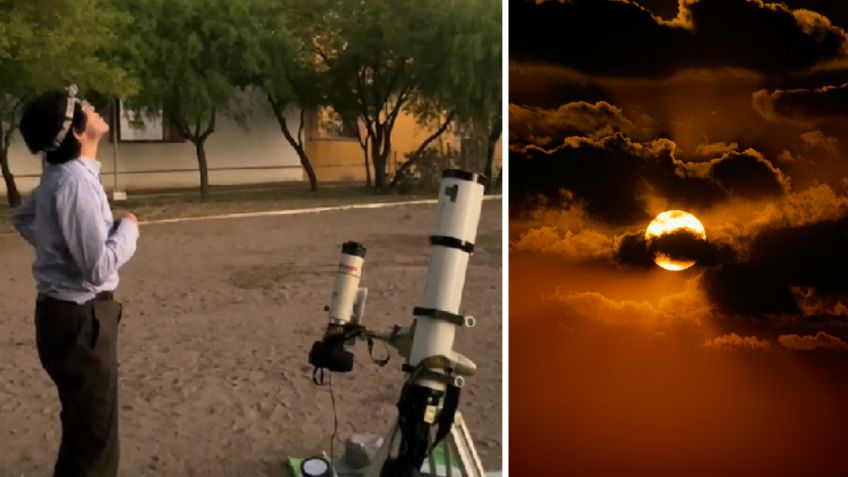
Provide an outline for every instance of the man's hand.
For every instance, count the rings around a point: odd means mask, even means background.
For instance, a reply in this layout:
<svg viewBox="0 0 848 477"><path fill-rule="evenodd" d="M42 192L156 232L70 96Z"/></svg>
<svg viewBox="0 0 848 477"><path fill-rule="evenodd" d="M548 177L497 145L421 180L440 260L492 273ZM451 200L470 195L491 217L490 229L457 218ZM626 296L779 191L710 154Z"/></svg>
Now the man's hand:
<svg viewBox="0 0 848 477"><path fill-rule="evenodd" d="M116 224L117 223L124 219L132 221L137 225L138 224L138 220L134 213L127 211L119 211L114 214Z"/></svg>

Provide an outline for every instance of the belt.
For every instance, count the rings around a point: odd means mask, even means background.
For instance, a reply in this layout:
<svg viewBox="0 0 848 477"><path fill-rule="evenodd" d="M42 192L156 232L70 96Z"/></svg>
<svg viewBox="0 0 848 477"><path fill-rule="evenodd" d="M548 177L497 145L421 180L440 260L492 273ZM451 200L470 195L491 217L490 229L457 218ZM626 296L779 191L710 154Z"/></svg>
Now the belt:
<svg viewBox="0 0 848 477"><path fill-rule="evenodd" d="M113 301L114 299L114 293L111 291L104 291L99 293L95 296L94 300L99 301Z"/></svg>
<svg viewBox="0 0 848 477"><path fill-rule="evenodd" d="M111 291L103 291L96 294L92 301L114 301L114 293ZM77 304L74 302L65 300L61 300L44 294L38 293L38 301L62 302L66 303L70 303Z"/></svg>

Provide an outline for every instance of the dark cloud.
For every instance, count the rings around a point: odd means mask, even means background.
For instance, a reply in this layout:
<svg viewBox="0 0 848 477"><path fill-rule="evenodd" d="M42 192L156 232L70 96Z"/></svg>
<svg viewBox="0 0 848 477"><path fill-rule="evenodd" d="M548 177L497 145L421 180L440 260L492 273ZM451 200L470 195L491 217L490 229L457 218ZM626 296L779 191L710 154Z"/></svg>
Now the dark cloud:
<svg viewBox="0 0 848 477"><path fill-rule="evenodd" d="M713 350L735 352L759 352L768 351L770 347L769 341L765 339L760 339L755 336L742 337L733 332L729 334L713 338L706 341L703 346L708 349Z"/></svg>
<svg viewBox="0 0 848 477"><path fill-rule="evenodd" d="M707 253L708 243L694 232L688 229L679 229L655 237L648 241L648 250L652 255L661 254L674 261L696 261Z"/></svg>
<svg viewBox="0 0 848 477"><path fill-rule="evenodd" d="M783 0L780 2L794 9L805 9L813 11L823 15L829 19L833 24L844 29L848 26L848 2L828 0Z"/></svg>
<svg viewBox="0 0 848 477"><path fill-rule="evenodd" d="M782 335L778 338L778 342L785 348L797 351L813 351L820 350L841 351L843 352L848 351L848 343L837 337L830 335L825 332L821 331L813 335L807 335L803 336L795 334Z"/></svg>
<svg viewBox="0 0 848 477"><path fill-rule="evenodd" d="M806 70L825 61L844 57L846 37L844 30L832 25L824 16L806 10L792 10L782 5L754 0L706 0L681 2L677 17L670 21L663 20L645 7L629 1L572 0L564 2L552 1L537 4L525 1L510 1L510 56L515 59L564 65L589 74L608 76L653 78L667 76L689 68L736 67L769 74L784 74Z"/></svg>
<svg viewBox="0 0 848 477"><path fill-rule="evenodd" d="M788 182L781 172L756 151L730 152L710 161L687 162L676 159L674 142L664 139L641 143L619 132L601 138L567 137L560 146L550 149L533 146L513 148L510 155L511 190L518 202L537 195L546 196L554 205L577 199L591 216L615 225L625 225L649 219L644 198L649 193L659 194L668 200L686 207L711 205L727 197L730 192L746 197L760 197L780 194L788 190Z"/></svg>
<svg viewBox="0 0 848 477"><path fill-rule="evenodd" d="M796 89L767 91L763 90L756 91L752 96L753 107L764 118L771 121L784 121L795 122L800 125L813 124L838 118L844 119L848 114L848 82L837 86L830 85L811 89Z"/></svg>
<svg viewBox="0 0 848 477"><path fill-rule="evenodd" d="M605 101L594 103L580 101L563 104L556 109L548 109L509 104L509 140L511 145L518 146L533 144L544 147L561 144L568 136L603 137L620 131L633 135L637 128L623 113L621 109Z"/></svg>
<svg viewBox="0 0 848 477"><path fill-rule="evenodd" d="M796 287L806 287L820 294L832 296L847 296L848 290L848 216L843 218L794 227L768 228L760 232L750 244L747 258L737 261L731 261L709 270L703 275L703 285L711 301L722 312L759 319L783 315L801 316L802 312L800 297L792 290Z"/></svg>
<svg viewBox="0 0 848 477"><path fill-rule="evenodd" d="M621 265L639 268L650 268L656 266L653 259L654 251L661 250L673 259L686 260L695 260L699 267L711 267L735 260L737 253L730 245L719 242L702 240L687 231L680 231L664 235L653 240L650 245L646 239L644 232L638 231L623 235L618 242L618 247L614 255L614 260Z"/></svg>
<svg viewBox="0 0 848 477"><path fill-rule="evenodd" d="M789 191L789 182L779 169L770 162L754 151L736 152L728 152L720 159L712 164L709 174L726 188L730 192L738 196L752 199L784 193Z"/></svg>
<svg viewBox="0 0 848 477"><path fill-rule="evenodd" d="M643 232L634 232L623 235L621 239L614 258L618 263L629 266L640 268L648 268L656 266L653 259L653 255L649 249Z"/></svg>
<svg viewBox="0 0 848 477"><path fill-rule="evenodd" d="M517 197L540 194L555 200L559 198L566 199L574 196L584 203L586 211L591 215L613 223L630 223L647 218L643 201L641 197L643 188L642 173L645 163L644 158L628 138L619 133L600 140L576 137L569 138L560 146L551 150L530 146L520 150L515 150L510 154L511 190Z"/></svg>
<svg viewBox="0 0 848 477"><path fill-rule="evenodd" d="M521 64L511 62L509 66L509 82L510 86L509 97L510 102L523 105L531 105L545 108L554 109L567 102L582 101L593 103L600 101L611 101L612 97L608 91L595 81L560 67L539 65Z"/></svg>

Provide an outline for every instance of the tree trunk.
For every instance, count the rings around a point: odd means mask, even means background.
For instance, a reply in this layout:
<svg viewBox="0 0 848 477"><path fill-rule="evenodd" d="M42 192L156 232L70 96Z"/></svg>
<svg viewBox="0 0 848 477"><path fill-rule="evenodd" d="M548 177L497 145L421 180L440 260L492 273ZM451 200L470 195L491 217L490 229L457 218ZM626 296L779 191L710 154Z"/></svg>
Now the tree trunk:
<svg viewBox="0 0 848 477"><path fill-rule="evenodd" d="M375 189L378 194L382 193L386 184L386 167L388 151L381 151L381 147L380 143L383 141L375 140L372 143L372 157L374 165L374 183Z"/></svg>
<svg viewBox="0 0 848 477"><path fill-rule="evenodd" d="M371 164L370 165L369 157L367 151L367 145L365 151L364 157L365 156L364 164L366 173L366 184L369 189L372 185Z"/></svg>
<svg viewBox="0 0 848 477"><path fill-rule="evenodd" d="M277 116L280 127L286 139L296 152L299 158L300 162L308 177L310 184L310 191L315 192L318 187L316 174L307 154L305 149L299 141L295 139L288 127L287 123L281 111Z"/></svg>
<svg viewBox="0 0 848 477"><path fill-rule="evenodd" d="M200 187L201 197L205 199L209 194L208 168L205 147L205 139L203 140L198 140L195 144L198 162L200 177Z"/></svg>
<svg viewBox="0 0 848 477"><path fill-rule="evenodd" d="M310 191L314 192L318 189L317 176L303 145L301 138L301 134L304 124L304 112L302 107L300 111L300 122L298 130L298 138L295 138L288 126L285 116L285 105L280 104L275 98L268 93L267 98L271 106L283 134L287 141L297 153L301 164L307 174L310 184Z"/></svg>
<svg viewBox="0 0 848 477"><path fill-rule="evenodd" d="M0 150L0 168L2 168L2 174L5 184L7 192L7 199L10 207L14 208L21 204L21 197L16 185L14 177L9 167L8 160L8 155L9 149L7 144L3 144Z"/></svg>
<svg viewBox="0 0 848 477"><path fill-rule="evenodd" d="M363 142L360 137L359 142L360 146L363 152L364 159L364 163L366 175L366 184L369 189L371 188L372 184L371 168L369 158L368 147L370 136L366 135L366 140Z"/></svg>
<svg viewBox="0 0 848 477"><path fill-rule="evenodd" d="M500 180L495 181L493 177L493 163L496 144L501 135L502 129L502 123L500 115L497 115L491 127L487 143L487 152L485 169L484 173L489 180L485 190L488 192L497 184L499 184Z"/></svg>
<svg viewBox="0 0 848 477"><path fill-rule="evenodd" d="M301 163L305 170L307 174L310 184L310 191L313 192L317 191L318 187L316 174L303 148L299 146L295 148L297 152L300 159Z"/></svg>

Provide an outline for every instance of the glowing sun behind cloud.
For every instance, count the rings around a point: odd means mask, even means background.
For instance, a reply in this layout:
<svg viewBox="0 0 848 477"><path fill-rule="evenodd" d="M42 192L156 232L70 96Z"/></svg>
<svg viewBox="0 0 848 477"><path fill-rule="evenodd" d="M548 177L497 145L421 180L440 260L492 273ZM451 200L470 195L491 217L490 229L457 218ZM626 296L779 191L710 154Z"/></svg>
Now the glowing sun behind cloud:
<svg viewBox="0 0 848 477"><path fill-rule="evenodd" d="M695 216L687 212L679 210L670 210L661 213L649 224L645 236L648 247L652 254L655 263L666 270L677 271L684 270L694 265L698 260L686 251L693 249L693 245L706 240L705 228Z"/></svg>

